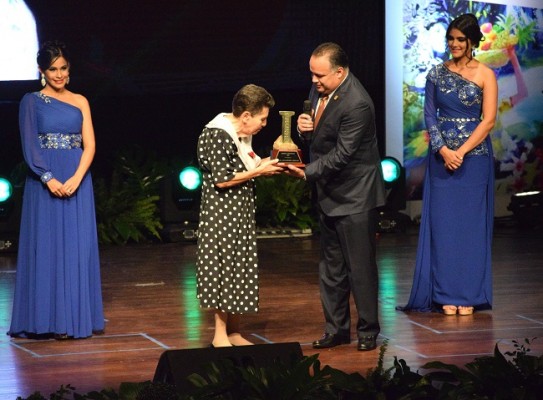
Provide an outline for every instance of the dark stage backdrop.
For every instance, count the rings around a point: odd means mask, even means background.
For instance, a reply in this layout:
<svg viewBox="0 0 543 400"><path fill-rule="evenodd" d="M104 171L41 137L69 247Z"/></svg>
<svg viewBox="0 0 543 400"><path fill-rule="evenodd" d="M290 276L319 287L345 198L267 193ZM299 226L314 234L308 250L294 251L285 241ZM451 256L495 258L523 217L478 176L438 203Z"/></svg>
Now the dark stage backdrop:
<svg viewBox="0 0 543 400"><path fill-rule="evenodd" d="M336 41L349 53L352 70L367 88L375 102L380 143L384 155L384 1L368 1L350 0L338 1L276 0L268 2L188 0L180 1L135 1L95 0L91 2L27 0L27 4L36 18L39 40L60 39L67 43L71 52L72 64L70 89L85 95L91 104L98 148L93 170L99 173L107 170L112 158L122 148L138 144L162 156L189 160L194 157L197 138L204 124L219 112L230 111L231 96L245 83L254 83L266 87L276 98L276 107L272 110L268 126L254 138L255 150L264 156L281 130L280 110L291 110L299 114L310 87L309 56L314 47L324 41ZM35 81L0 82L0 175L21 161L17 122L18 102L25 92L39 90L39 82Z"/></svg>

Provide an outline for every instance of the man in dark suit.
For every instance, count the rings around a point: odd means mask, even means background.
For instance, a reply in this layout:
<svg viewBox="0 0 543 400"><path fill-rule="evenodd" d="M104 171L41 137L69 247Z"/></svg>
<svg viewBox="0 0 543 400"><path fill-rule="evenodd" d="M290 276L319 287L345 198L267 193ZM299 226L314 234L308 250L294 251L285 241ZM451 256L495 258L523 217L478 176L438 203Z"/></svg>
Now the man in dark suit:
<svg viewBox="0 0 543 400"><path fill-rule="evenodd" d="M321 300L326 323L323 337L313 342L313 348L327 348L350 342L351 323L349 301L352 292L358 315L356 327L358 339L357 349L362 351L375 349L380 328L378 316L378 275L376 256L377 207L385 205L385 191L377 143L373 102L363 86L349 70L348 57L341 47L334 43L323 43L313 51L309 64L313 84L309 96L312 106L312 115L302 114L298 117L297 127L301 137L309 145L310 161L303 170L289 165L289 174L306 180L315 186L319 214L321 254L319 266Z"/></svg>

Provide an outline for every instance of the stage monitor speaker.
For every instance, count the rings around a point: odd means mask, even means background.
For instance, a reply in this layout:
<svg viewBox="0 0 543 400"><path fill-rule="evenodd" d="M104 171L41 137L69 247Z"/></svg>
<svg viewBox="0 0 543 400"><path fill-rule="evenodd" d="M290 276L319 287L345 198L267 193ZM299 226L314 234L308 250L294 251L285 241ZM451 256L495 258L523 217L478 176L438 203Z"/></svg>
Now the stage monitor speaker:
<svg viewBox="0 0 543 400"><path fill-rule="evenodd" d="M177 174L171 174L162 179L159 187L160 195L159 207L161 222L165 224L171 223L198 222L199 218L199 213L201 193L200 189L192 191L187 190L181 187L178 179Z"/></svg>
<svg viewBox="0 0 543 400"><path fill-rule="evenodd" d="M258 367L267 367L278 361L288 365L293 360L300 360L303 356L300 344L295 342L272 344L262 344L243 346L212 348L204 348L173 350L166 351L161 355L154 375L153 382L169 383L175 386L178 393L184 394L193 388L186 378L193 373L204 374L204 366L208 363L224 359L230 359L236 366L243 366L254 365Z"/></svg>

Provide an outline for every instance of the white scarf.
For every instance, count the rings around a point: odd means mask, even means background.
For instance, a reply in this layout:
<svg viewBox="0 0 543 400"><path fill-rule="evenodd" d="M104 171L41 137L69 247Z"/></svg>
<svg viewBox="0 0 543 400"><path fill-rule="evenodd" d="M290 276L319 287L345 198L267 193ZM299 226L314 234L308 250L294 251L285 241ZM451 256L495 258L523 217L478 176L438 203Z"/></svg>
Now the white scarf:
<svg viewBox="0 0 543 400"><path fill-rule="evenodd" d="M255 169L260 164L261 158L252 150L252 136L243 137L239 138L234 127L230 120L226 117L227 113L220 113L211 121L205 126L208 128L217 128L226 131L233 140L237 149L238 155L248 171Z"/></svg>

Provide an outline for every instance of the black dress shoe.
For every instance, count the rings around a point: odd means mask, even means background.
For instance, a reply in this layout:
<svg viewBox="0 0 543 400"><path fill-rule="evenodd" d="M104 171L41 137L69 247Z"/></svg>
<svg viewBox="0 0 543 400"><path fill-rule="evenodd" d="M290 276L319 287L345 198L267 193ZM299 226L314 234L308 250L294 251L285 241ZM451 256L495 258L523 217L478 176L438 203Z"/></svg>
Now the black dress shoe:
<svg viewBox="0 0 543 400"><path fill-rule="evenodd" d="M312 343L313 348L318 348L316 349L325 348L329 348L337 346L343 344L350 344L350 338L344 336L333 334L328 333L324 333L324 334L321 338L317 340Z"/></svg>
<svg viewBox="0 0 543 400"><path fill-rule="evenodd" d="M377 337L376 335L367 335L369 336L365 336L358 339L358 343L357 350L360 351L368 351L376 349L377 345L376 341Z"/></svg>

